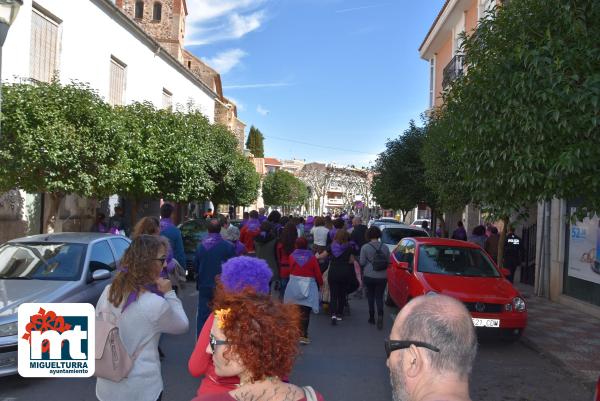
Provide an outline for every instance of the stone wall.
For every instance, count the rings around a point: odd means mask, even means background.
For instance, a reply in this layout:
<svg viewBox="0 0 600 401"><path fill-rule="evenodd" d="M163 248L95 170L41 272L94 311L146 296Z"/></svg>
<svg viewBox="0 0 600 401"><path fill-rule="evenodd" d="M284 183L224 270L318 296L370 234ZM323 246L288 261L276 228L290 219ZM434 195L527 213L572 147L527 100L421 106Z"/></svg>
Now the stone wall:
<svg viewBox="0 0 600 401"><path fill-rule="evenodd" d="M143 18L135 18L135 5L138 0L117 0L115 4L127 15L141 26L144 30L164 47L170 53L181 62L183 62L183 42L185 34L185 19L186 15L185 11L184 0L164 0L160 1L152 0L143 0L144 5L143 10ZM153 20L153 14L155 2L161 4L161 20Z"/></svg>

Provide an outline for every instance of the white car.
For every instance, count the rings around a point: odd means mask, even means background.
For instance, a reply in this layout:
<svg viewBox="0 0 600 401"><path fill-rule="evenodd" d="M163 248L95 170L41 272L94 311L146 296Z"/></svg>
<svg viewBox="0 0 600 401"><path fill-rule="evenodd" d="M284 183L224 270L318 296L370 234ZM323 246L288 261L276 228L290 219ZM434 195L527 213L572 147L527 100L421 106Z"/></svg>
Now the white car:
<svg viewBox="0 0 600 401"><path fill-rule="evenodd" d="M382 232L381 242L384 244L392 251L400 241L406 237L429 237L429 233L420 227L414 227L398 222L385 222L377 221L372 224L378 227Z"/></svg>
<svg viewBox="0 0 600 401"><path fill-rule="evenodd" d="M417 227L421 228L424 221L425 223L425 220L428 224L428 227L431 228L431 220L429 219L417 219L410 225L413 227Z"/></svg>

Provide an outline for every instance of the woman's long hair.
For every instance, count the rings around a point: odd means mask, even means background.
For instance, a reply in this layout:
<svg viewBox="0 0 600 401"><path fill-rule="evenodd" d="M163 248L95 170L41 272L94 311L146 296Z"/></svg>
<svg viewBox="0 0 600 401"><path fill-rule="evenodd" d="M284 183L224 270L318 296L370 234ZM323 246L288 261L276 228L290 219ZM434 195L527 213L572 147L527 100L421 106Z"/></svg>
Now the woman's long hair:
<svg viewBox="0 0 600 401"><path fill-rule="evenodd" d="M157 218L152 216L148 216L141 219L135 226L131 235L131 238L134 239L142 235L159 235L160 231L160 224Z"/></svg>
<svg viewBox="0 0 600 401"><path fill-rule="evenodd" d="M293 252L296 239L298 238L297 229L293 222L288 222L285 226L282 232L280 241L286 253L289 254Z"/></svg>
<svg viewBox="0 0 600 401"><path fill-rule="evenodd" d="M166 254L168 247L168 242L165 238L153 235L147 235L143 234L133 240L120 262L120 268L110 287L108 301L117 308L129 294L134 291L139 291L142 287L155 281L155 273L151 267L160 251L163 250Z"/></svg>

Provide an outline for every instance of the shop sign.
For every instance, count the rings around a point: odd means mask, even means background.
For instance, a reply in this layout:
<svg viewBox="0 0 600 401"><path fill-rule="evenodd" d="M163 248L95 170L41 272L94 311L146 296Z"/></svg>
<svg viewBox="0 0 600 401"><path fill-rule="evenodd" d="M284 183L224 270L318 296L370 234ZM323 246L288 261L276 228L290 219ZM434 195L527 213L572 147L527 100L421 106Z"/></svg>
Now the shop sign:
<svg viewBox="0 0 600 401"><path fill-rule="evenodd" d="M592 218L587 218L574 224L571 224L570 229L568 272L569 276L599 284L600 284L600 219L596 216Z"/></svg>

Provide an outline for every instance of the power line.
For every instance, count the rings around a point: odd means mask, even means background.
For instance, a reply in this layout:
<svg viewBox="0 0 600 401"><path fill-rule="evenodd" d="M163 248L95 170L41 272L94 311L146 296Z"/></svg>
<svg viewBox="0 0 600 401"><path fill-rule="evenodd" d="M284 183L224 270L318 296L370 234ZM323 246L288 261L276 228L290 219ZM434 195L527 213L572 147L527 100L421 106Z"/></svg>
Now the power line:
<svg viewBox="0 0 600 401"><path fill-rule="evenodd" d="M324 145L322 145L306 142L296 140L287 138L283 138L270 135L268 136L263 136L267 139L273 139L290 142L304 145L327 149L353 153L364 154L372 156L377 156L377 154L348 149L340 148Z"/></svg>

